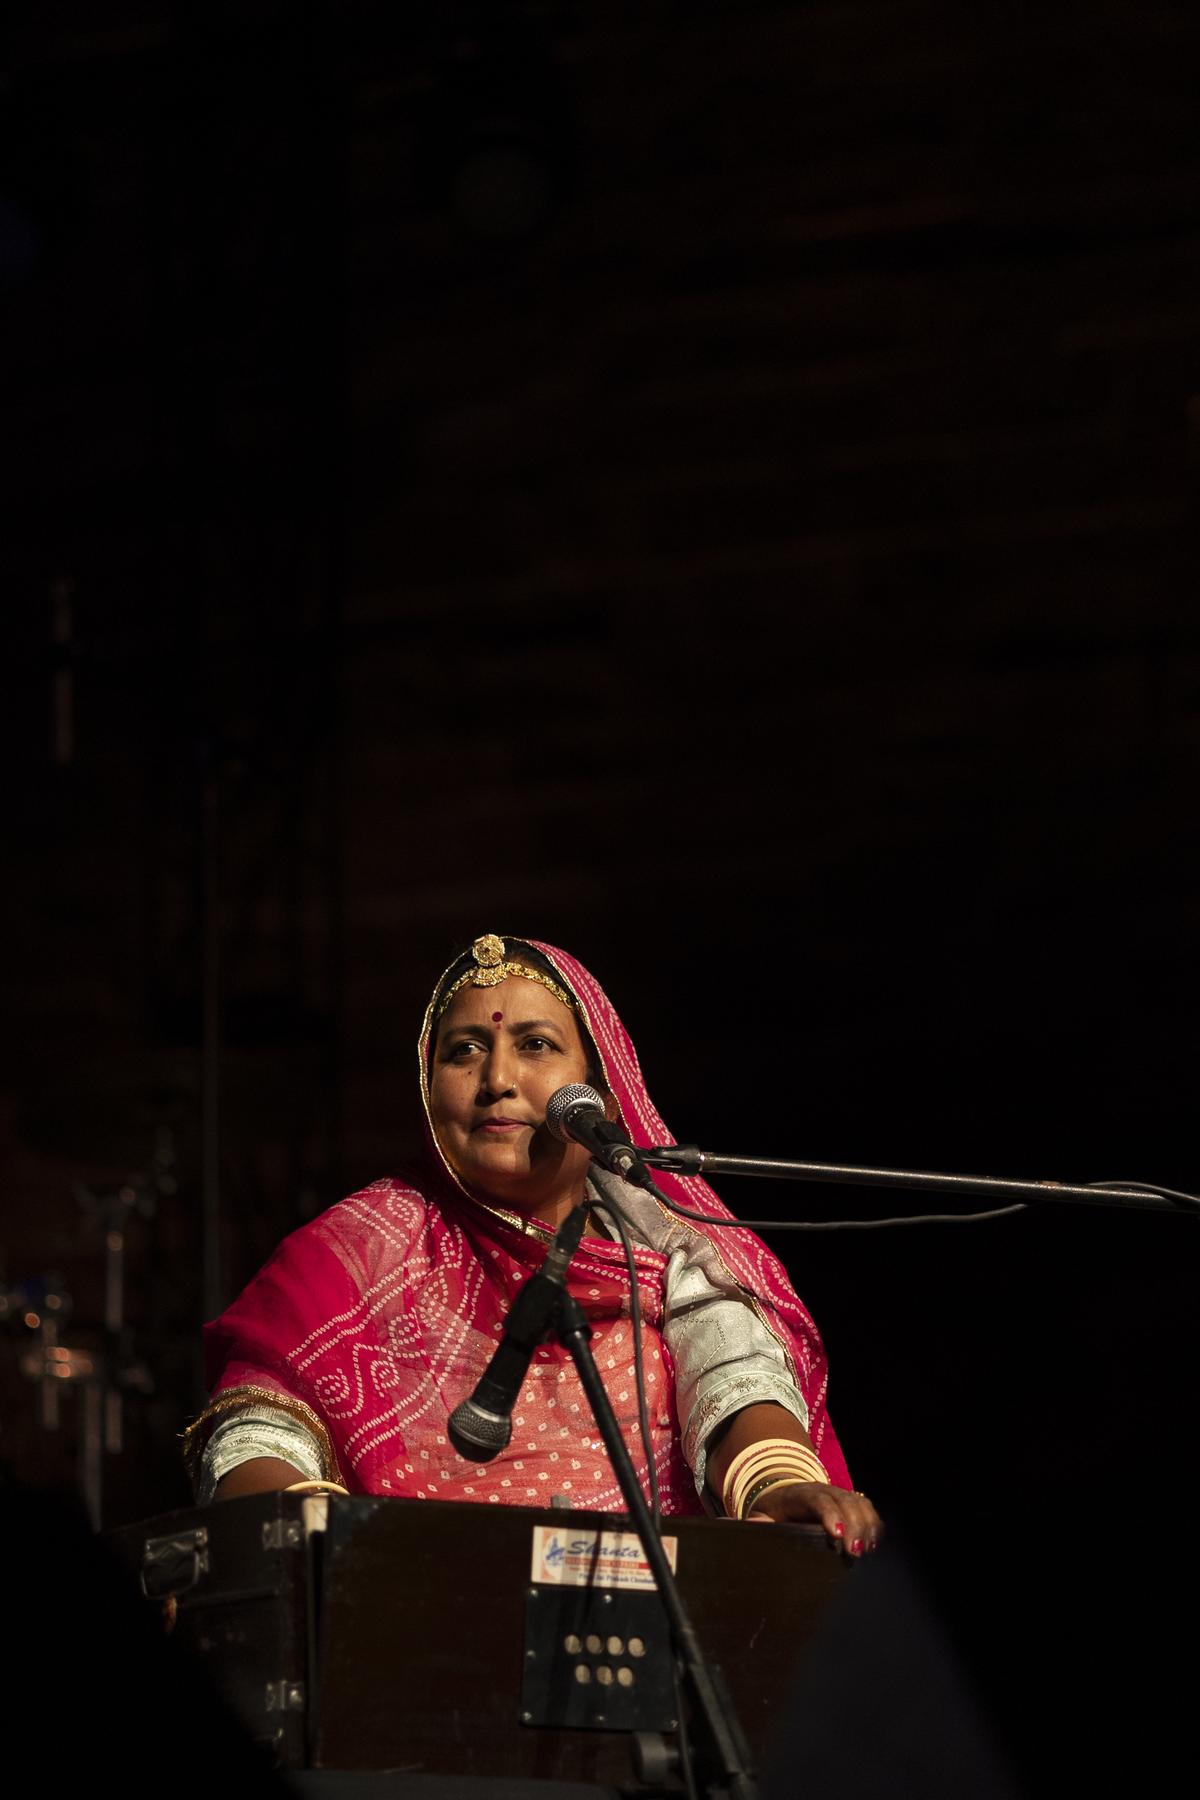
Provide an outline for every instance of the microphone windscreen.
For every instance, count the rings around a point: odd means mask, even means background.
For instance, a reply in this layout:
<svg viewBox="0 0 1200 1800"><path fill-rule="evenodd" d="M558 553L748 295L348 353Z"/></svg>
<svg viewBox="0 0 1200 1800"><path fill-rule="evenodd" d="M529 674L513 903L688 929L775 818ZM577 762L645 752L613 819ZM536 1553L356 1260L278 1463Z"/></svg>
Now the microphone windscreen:
<svg viewBox="0 0 1200 1800"><path fill-rule="evenodd" d="M545 1124L552 1135L562 1141L569 1140L565 1126L568 1116L578 1110L597 1111L603 1118L605 1114L604 1102L596 1090L586 1084L576 1083L562 1086L553 1092L547 1104Z"/></svg>
<svg viewBox="0 0 1200 1800"><path fill-rule="evenodd" d="M460 1404L451 1414L448 1423L448 1435L456 1450L468 1460L479 1462L490 1461L507 1446L511 1438L511 1418L491 1412L478 1405L472 1398Z"/></svg>

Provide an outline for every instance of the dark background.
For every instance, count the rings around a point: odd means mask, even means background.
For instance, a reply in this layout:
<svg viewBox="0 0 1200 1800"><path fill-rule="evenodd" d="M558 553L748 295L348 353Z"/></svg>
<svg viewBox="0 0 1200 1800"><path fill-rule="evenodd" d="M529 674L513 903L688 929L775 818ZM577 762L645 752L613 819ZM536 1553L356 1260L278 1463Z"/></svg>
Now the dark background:
<svg viewBox="0 0 1200 1800"><path fill-rule="evenodd" d="M154 1378L127 1406L127 1449L105 1466L108 1524L184 1503L174 1435L201 1397L195 1341L202 1312L200 1064L205 958L220 1005L221 1292L227 1299L289 1227L411 1154L417 1141L413 1045L427 990L456 947L485 929L561 942L597 971L634 1035L657 1102L677 1135L719 1149L1081 1180L1134 1176L1190 1189L1200 655L1190 514L1200 403L1200 142L1194 105L1200 20L1193 2L792 4L171 5L29 8L0 46L0 299L5 355L5 986L2 1280L21 1290L4 1343L5 1466L20 1481L73 1479L79 1397L54 1435L38 1430L22 1308L50 1274L73 1295L66 1340L97 1345L105 1197L132 1179L128 1350ZM857 1477L911 1536L951 1611L966 1556L1002 1539L1027 1585L979 1577L1006 1631L1049 1647L1069 1610L1073 1644L1159 1633L1163 1618L1080 1570L1185 1554L1196 1239L1184 1220L1062 1208L993 1224L776 1240L832 1351L831 1405ZM908 1209L870 1191L726 1185L742 1213L836 1218Z"/></svg>

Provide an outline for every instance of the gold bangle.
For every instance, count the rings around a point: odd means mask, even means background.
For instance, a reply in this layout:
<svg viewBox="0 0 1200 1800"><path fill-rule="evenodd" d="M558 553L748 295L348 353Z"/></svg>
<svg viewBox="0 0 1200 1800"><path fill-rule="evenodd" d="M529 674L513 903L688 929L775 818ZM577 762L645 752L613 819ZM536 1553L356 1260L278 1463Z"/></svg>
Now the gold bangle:
<svg viewBox="0 0 1200 1800"><path fill-rule="evenodd" d="M286 1486L282 1491L288 1493L339 1495L349 1497L348 1490L335 1482L320 1480L302 1480Z"/></svg>

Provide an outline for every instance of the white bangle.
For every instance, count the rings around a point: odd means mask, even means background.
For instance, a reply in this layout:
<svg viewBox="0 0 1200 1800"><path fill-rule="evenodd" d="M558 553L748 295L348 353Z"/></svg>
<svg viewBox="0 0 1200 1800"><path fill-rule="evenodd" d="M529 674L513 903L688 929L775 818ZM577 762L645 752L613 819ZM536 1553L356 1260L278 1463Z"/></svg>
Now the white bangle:
<svg viewBox="0 0 1200 1800"><path fill-rule="evenodd" d="M789 1439L765 1439L750 1445L733 1459L726 1474L722 1494L722 1504L727 1516L738 1519L744 1516L746 1499L752 1489L766 1479L828 1484L828 1473L811 1447Z"/></svg>

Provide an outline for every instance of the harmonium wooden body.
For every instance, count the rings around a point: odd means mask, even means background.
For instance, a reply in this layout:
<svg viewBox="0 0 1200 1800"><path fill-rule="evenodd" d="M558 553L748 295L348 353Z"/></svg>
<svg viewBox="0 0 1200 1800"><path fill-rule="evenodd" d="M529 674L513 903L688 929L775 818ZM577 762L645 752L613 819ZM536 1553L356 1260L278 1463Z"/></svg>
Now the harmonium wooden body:
<svg viewBox="0 0 1200 1800"><path fill-rule="evenodd" d="M246 1730L284 1770L403 1770L425 1774L628 1785L633 1744L673 1742L680 1704L665 1614L629 1520L612 1514L272 1492L171 1514L110 1534L110 1541L184 1654L197 1659ZM760 1758L777 1730L808 1641L843 1576L844 1561L814 1527L752 1526L689 1516L662 1523L682 1597L708 1659L719 1667L752 1753Z"/></svg>

